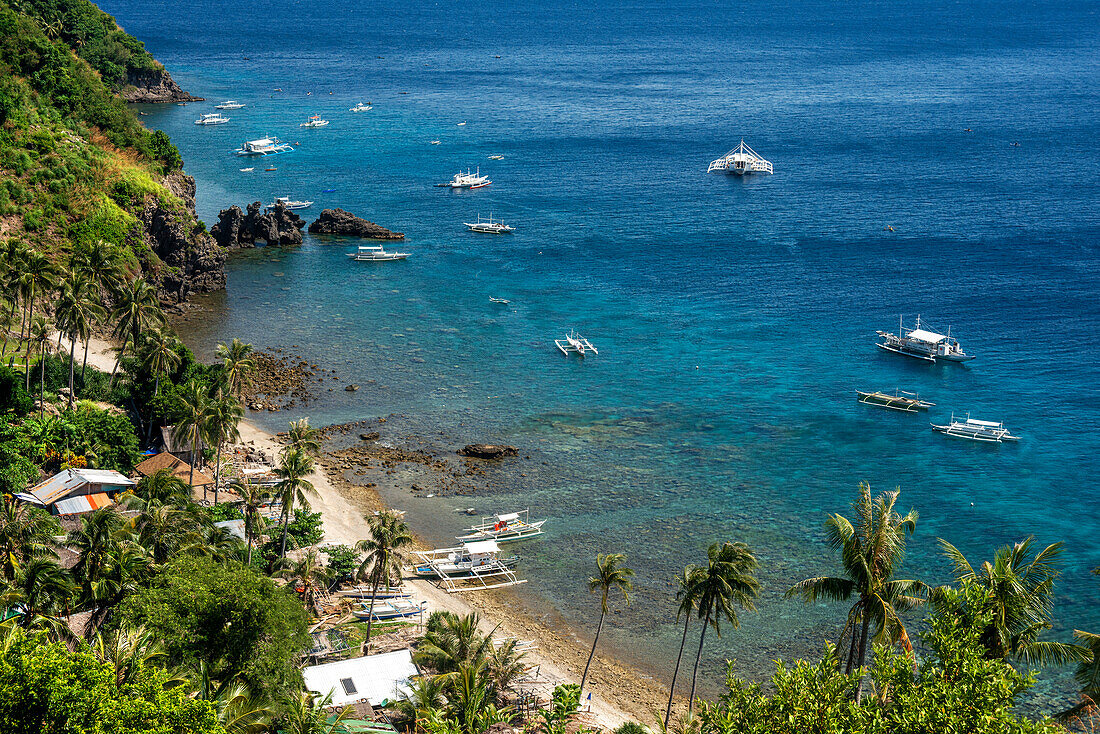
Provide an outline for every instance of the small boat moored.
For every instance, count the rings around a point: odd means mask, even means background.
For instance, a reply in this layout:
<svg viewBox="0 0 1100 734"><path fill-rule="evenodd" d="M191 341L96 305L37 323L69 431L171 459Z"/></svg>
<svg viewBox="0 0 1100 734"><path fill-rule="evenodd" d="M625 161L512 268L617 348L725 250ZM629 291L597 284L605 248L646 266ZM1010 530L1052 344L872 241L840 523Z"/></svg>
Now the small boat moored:
<svg viewBox="0 0 1100 734"><path fill-rule="evenodd" d="M934 403L920 400L918 394L896 390L892 394L880 391L868 392L856 391L858 402L878 407L907 412L916 412L933 407Z"/></svg>
<svg viewBox="0 0 1100 734"><path fill-rule="evenodd" d="M880 331L875 332L883 340L875 345L887 351L931 362L943 361L956 362L964 362L974 359L976 355L969 355L963 352L957 339L950 336L950 326L946 335L923 328L918 314L915 326L911 329L904 326L903 317L899 317L899 334Z"/></svg>
<svg viewBox="0 0 1100 734"><path fill-rule="evenodd" d="M486 540L494 540L498 543L520 541L543 534L542 527L547 520L539 520L531 522L529 518L529 508L521 511L483 517L481 523L466 529L465 533L455 539L464 542Z"/></svg>
<svg viewBox="0 0 1100 734"><path fill-rule="evenodd" d="M956 420L952 413L950 422L945 425L930 424L933 430L946 435L975 441L1000 443L1006 441L1018 441L1021 437L1011 435L1002 422L975 420L967 416L965 421Z"/></svg>
<svg viewBox="0 0 1100 734"><path fill-rule="evenodd" d="M489 296L490 302L498 304L508 304L511 302L506 299Z"/></svg>
<svg viewBox="0 0 1100 734"><path fill-rule="evenodd" d="M268 210L275 209L277 205L281 205L288 210L297 210L309 208L314 203L311 201L293 201L288 197L276 197L273 203L272 203L267 206Z"/></svg>
<svg viewBox="0 0 1100 734"><path fill-rule="evenodd" d="M576 353L583 357L590 353L598 355L597 349L585 338L571 330L563 340L555 340L555 344L561 352L567 356L571 353Z"/></svg>
<svg viewBox="0 0 1100 734"><path fill-rule="evenodd" d="M299 124L299 127L310 128L317 128L326 126L330 124L328 120L325 120L316 115L310 117L307 122Z"/></svg>
<svg viewBox="0 0 1100 734"><path fill-rule="evenodd" d="M205 114L201 114L199 119L195 120L194 124L204 126L218 125L228 123L231 119L219 113L209 113Z"/></svg>
<svg viewBox="0 0 1100 734"><path fill-rule="evenodd" d="M773 167L771 163L760 156L746 144L742 138L740 145L709 164L707 173L722 172L730 174L743 175L751 173L760 173L773 174Z"/></svg>
<svg viewBox="0 0 1100 734"><path fill-rule="evenodd" d="M481 176L478 168L473 174L468 170L464 173L460 172L455 174L452 180L445 184L439 184L439 186L455 189L476 189L488 186L493 182L486 176Z"/></svg>
<svg viewBox="0 0 1100 734"><path fill-rule="evenodd" d="M231 100L215 105L215 109L222 110L235 110L244 108L246 105L233 100Z"/></svg>
<svg viewBox="0 0 1100 734"><path fill-rule="evenodd" d="M349 109L350 112L361 112L370 111L373 107L370 105L366 105L361 102L356 105L356 106Z"/></svg>
<svg viewBox="0 0 1100 734"><path fill-rule="evenodd" d="M293 152L294 148L290 144L280 141L274 137L266 137L260 139L244 142L239 149L232 151L239 156L264 156L277 154L287 152Z"/></svg>
<svg viewBox="0 0 1100 734"><path fill-rule="evenodd" d="M410 253L390 252L386 252L381 245L359 245L356 253L348 253L348 257L356 261L368 261L366 262L401 260L408 258Z"/></svg>
<svg viewBox="0 0 1100 734"><path fill-rule="evenodd" d="M479 213L476 223L463 222L470 231L484 233L499 234L514 233L515 227L493 219L492 214L488 220L482 220Z"/></svg>
<svg viewBox="0 0 1100 734"><path fill-rule="evenodd" d="M459 547L416 552L421 562L415 568L415 574L423 578L435 579L440 587L451 593L479 589L501 588L526 582L518 578L513 570L518 563L518 556L501 558L499 546L495 540L490 539L474 542L467 542Z"/></svg>

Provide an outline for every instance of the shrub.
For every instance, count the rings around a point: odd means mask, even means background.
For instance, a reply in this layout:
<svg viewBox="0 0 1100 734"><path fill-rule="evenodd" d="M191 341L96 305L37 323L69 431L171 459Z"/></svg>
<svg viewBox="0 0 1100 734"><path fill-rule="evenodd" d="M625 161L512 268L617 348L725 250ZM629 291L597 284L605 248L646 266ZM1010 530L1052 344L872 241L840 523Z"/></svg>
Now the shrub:
<svg viewBox="0 0 1100 734"><path fill-rule="evenodd" d="M108 411L92 409L75 411L69 416L75 426L85 446L93 450L97 456L99 468L116 470L128 474L140 459L139 440L135 427L127 416Z"/></svg>
<svg viewBox="0 0 1100 734"><path fill-rule="evenodd" d="M6 367L0 365L0 414L10 413L16 416L23 416L30 412L34 406L33 400L24 388L25 377L24 375Z"/></svg>
<svg viewBox="0 0 1100 734"><path fill-rule="evenodd" d="M355 549L344 545L330 545L321 550L329 559L328 568L335 583L339 584L353 580L360 563L359 554Z"/></svg>
<svg viewBox="0 0 1100 734"><path fill-rule="evenodd" d="M22 428L9 417L0 416L0 493L13 494L24 491L39 475L39 471L29 457L34 455L37 449Z"/></svg>
<svg viewBox="0 0 1100 734"><path fill-rule="evenodd" d="M301 547L312 546L319 542L324 537L323 525L320 513L312 513L307 510L295 509L293 522L289 523L287 531L288 538L292 538L295 547Z"/></svg>

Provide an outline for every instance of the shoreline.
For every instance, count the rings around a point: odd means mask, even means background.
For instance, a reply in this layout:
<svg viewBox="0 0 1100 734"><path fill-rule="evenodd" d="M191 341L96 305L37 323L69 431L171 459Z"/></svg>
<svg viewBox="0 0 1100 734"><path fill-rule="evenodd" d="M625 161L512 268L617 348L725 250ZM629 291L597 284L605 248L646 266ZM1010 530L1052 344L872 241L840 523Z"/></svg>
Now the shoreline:
<svg viewBox="0 0 1100 734"><path fill-rule="evenodd" d="M479 613L484 632L496 629L505 635L538 642L538 648L527 654L527 661L540 670L537 681L524 687L548 700L555 685L578 682L590 649L590 642L564 623L553 625L536 618L534 610L518 609L519 599L507 590L483 591L449 594L424 580L405 579L417 599L428 601L430 610L445 610L460 614ZM667 702L667 688L635 668L597 650L586 689L592 696L588 723L610 730L629 720L647 724L652 717L662 713ZM388 507L376 489L351 482L342 475L346 470L334 454L323 450L314 471L308 478L314 485L315 493L310 499L311 510L321 513L325 531L322 544L341 544L351 546L368 534L364 514ZM283 447L277 436L245 417L239 425L240 440L236 444L256 448L274 458ZM88 364L109 373L115 364L111 344L94 336L89 341ZM538 611L540 617L561 617L555 608ZM413 533L420 547L427 547L414 529ZM678 710L684 704L681 696L673 707Z"/></svg>

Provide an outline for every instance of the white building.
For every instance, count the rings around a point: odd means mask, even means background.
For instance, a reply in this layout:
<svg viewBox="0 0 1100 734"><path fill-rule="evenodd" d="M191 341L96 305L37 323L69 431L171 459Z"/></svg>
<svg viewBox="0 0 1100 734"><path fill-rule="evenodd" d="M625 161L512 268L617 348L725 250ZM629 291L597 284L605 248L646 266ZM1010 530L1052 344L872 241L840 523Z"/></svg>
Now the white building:
<svg viewBox="0 0 1100 734"><path fill-rule="evenodd" d="M373 706L381 706L384 701L399 700L407 696L407 684L410 678L417 676L419 672L412 660L411 650L405 649L388 653L367 656L307 667L302 670L306 688L318 694L321 699L332 693L331 706L344 706L366 701Z"/></svg>

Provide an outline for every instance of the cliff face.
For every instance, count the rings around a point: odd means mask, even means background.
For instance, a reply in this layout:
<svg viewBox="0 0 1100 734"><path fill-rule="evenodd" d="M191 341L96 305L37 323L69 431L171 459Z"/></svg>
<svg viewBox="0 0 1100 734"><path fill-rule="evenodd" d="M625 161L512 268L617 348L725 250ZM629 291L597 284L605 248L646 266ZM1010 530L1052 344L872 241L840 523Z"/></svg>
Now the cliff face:
<svg viewBox="0 0 1100 734"><path fill-rule="evenodd" d="M161 183L184 203L186 211L168 208L158 199L149 200L138 215L138 222L126 237L133 251L151 251L157 259L147 258L142 267L150 281L157 284L160 300L170 303L182 303L192 292L208 292L224 288L226 280L224 266L227 254L204 229L195 217L194 206L195 184L194 179L182 173L175 173L166 177Z"/></svg>
<svg viewBox="0 0 1100 734"><path fill-rule="evenodd" d="M121 91L122 96L127 102L144 103L170 103L179 102L202 101L202 97L194 97L180 88L167 71L163 70L139 70L128 70L126 86Z"/></svg>

